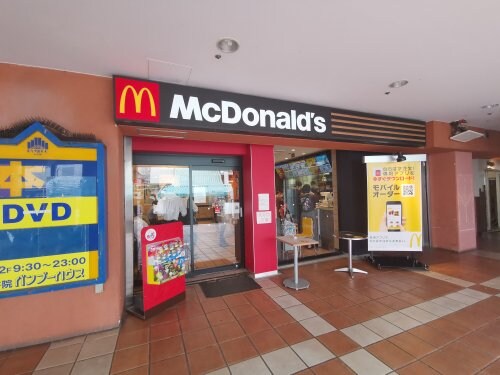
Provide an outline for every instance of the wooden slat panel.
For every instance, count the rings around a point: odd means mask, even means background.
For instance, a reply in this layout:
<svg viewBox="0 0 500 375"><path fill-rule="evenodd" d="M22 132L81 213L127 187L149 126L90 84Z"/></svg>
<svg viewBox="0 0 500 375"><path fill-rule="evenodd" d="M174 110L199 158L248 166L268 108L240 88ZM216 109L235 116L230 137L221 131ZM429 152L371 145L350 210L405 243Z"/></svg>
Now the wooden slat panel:
<svg viewBox="0 0 500 375"><path fill-rule="evenodd" d="M426 125L420 121L395 118L385 118L382 116L352 112L354 113L342 113L332 110L331 115L331 136L337 140L348 140L354 142L361 142L371 144L408 145L417 147L424 146L426 142Z"/></svg>
<svg viewBox="0 0 500 375"><path fill-rule="evenodd" d="M332 124L342 123L343 124L348 124L359 125L369 127L383 128L387 129L398 130L404 132L416 132L425 134L426 131L425 128L419 129L411 129L398 127L388 124L387 125L377 124L368 123L356 121L351 121L341 120L334 118L336 119L332 119Z"/></svg>
<svg viewBox="0 0 500 375"><path fill-rule="evenodd" d="M356 133L346 132L332 131L332 135L348 135L353 137L358 138L361 140L365 140L368 138L375 138L388 139L403 140L408 142L412 142L419 143L419 144L424 143L425 145L425 140L417 139L405 138L392 136L372 135L368 135Z"/></svg>
<svg viewBox="0 0 500 375"><path fill-rule="evenodd" d="M354 115L348 114L338 113L332 112L331 114L333 118L333 116L337 116L351 118L363 120L368 120L387 123L392 124L406 125L425 128L426 125L413 122L406 122L393 120L376 118L372 117Z"/></svg>
<svg viewBox="0 0 500 375"><path fill-rule="evenodd" d="M370 133L377 132L375 133L393 134L402 136L415 137L417 137L413 139L422 139L425 141L426 136L424 132L424 134L417 134L409 133L394 131L383 130L373 129L367 129L365 133L361 131L365 129L358 129L360 130L359 135L373 135ZM348 126L343 126L336 124L332 124L332 133L334 133L335 129L340 129L353 130L353 128Z"/></svg>

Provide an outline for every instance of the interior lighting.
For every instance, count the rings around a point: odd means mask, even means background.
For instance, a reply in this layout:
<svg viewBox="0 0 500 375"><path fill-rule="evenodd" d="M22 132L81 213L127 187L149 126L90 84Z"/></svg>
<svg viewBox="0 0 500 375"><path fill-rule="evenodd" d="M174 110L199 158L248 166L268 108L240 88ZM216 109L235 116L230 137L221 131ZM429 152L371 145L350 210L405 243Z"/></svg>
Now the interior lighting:
<svg viewBox="0 0 500 375"><path fill-rule="evenodd" d="M491 109L499 106L499 104L497 103L495 104L490 104L481 106L481 109Z"/></svg>
<svg viewBox="0 0 500 375"><path fill-rule="evenodd" d="M221 52L228 53L232 53L236 52L239 48L239 44L235 39L231 38L221 38L221 39L217 41L217 47Z"/></svg>
<svg viewBox="0 0 500 375"><path fill-rule="evenodd" d="M410 82L407 80L400 80L390 83L389 86L391 88L399 88L404 86L408 84Z"/></svg>

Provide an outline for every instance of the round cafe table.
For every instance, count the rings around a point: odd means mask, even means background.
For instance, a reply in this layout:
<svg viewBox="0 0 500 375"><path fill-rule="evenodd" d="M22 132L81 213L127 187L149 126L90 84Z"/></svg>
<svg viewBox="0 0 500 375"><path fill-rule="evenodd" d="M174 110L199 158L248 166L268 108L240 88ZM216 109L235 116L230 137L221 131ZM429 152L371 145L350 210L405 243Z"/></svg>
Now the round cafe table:
<svg viewBox="0 0 500 375"><path fill-rule="evenodd" d="M341 231L338 235L334 235L334 237L338 237L339 239L348 241L348 260L349 262L348 267L346 267L335 269L335 271L340 272L348 272L353 279L353 273L361 273L366 274L369 272L352 267L352 241L367 240L367 235L363 233L347 231Z"/></svg>
<svg viewBox="0 0 500 375"><path fill-rule="evenodd" d="M285 279L283 283L286 287L297 290L308 288L310 285L309 281L299 278L298 269L298 253L301 246L314 245L318 245L318 241L305 237L301 237L288 235L286 236L278 236L277 240L285 244L292 246L294 249L294 277Z"/></svg>

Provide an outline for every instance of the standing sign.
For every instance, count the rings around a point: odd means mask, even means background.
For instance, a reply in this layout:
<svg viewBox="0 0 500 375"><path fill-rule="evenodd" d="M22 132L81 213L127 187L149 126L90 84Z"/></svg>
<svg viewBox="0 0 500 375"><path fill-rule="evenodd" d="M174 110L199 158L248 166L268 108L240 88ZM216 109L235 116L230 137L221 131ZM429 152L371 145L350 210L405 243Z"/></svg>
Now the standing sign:
<svg viewBox="0 0 500 375"><path fill-rule="evenodd" d="M0 139L0 297L28 294L93 284L103 283L106 278L105 166L105 150L103 144L80 142L62 142L40 123L35 123L12 139Z"/></svg>
<svg viewBox="0 0 500 375"><path fill-rule="evenodd" d="M368 203L368 251L422 251L422 208L421 185L421 165L419 161L407 162L367 163Z"/></svg>
<svg viewBox="0 0 500 375"><path fill-rule="evenodd" d="M150 226L143 228L141 232L142 259L145 259L142 270L143 278L143 302L142 311L138 312L140 316L146 318L150 316L160 309L181 300L185 297L185 287L186 255L188 252L187 245L183 243L183 224L180 222L174 222L165 224Z"/></svg>

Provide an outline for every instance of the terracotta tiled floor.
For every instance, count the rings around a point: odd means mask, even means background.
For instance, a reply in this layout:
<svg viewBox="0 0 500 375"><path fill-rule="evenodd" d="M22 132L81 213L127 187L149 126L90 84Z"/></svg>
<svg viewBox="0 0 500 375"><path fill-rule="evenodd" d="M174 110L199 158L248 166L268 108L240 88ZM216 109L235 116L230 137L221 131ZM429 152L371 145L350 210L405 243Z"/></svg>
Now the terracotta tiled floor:
<svg viewBox="0 0 500 375"><path fill-rule="evenodd" d="M263 288L249 292L208 299L197 285L187 287L186 300L148 321L142 321L128 315L119 329L74 338L58 342L0 353L0 374L176 374L252 374L289 373L312 374L382 374L386 373L411 374L500 374L500 255L500 241L495 242L488 239L488 249L461 254L432 249L425 252L424 259L431 267L431 272L415 272L398 269L377 270L361 260L355 261L357 267L369 271L368 275L357 274L354 279L332 270L347 262L344 258L300 266L300 275L311 282L310 289L299 291L289 290L282 286L283 279L292 275L292 269L284 269L280 275L259 282Z"/></svg>

